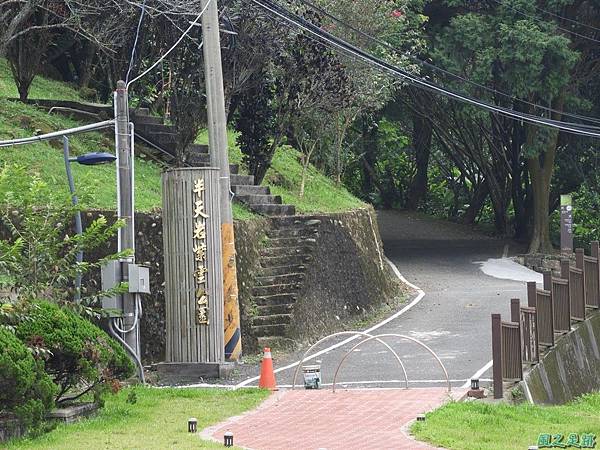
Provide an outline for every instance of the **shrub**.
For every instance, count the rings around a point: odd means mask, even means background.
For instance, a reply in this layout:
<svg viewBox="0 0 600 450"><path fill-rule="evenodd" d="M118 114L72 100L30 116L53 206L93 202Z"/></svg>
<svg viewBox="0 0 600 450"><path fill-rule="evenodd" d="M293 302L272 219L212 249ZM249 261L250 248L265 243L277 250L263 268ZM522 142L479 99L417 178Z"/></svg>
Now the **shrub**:
<svg viewBox="0 0 600 450"><path fill-rule="evenodd" d="M11 332L7 328L0 326L0 413L13 413L28 427L34 426L41 422L47 413L54 405L54 396L58 389L51 379L44 371L44 364L42 360L36 360L24 344Z"/></svg>
<svg viewBox="0 0 600 450"><path fill-rule="evenodd" d="M42 298L65 304L72 302L74 292L73 283L78 274L84 275L94 269L98 269L106 260L117 259L130 253L129 251L107 257L98 261L77 262L77 256L80 251L86 253L103 248L116 233L123 221L109 224L106 218L101 216L88 225L81 235L72 233L77 208L72 205L70 199L66 197L56 200L55 188L43 182L36 176L29 175L23 167L0 167L0 272L11 286L18 289L20 296L31 300ZM85 289L82 293L82 304L87 305L97 300L99 294L89 296Z"/></svg>
<svg viewBox="0 0 600 450"><path fill-rule="evenodd" d="M121 346L97 326L68 309L62 308L53 303L41 301L36 303L37 307L30 311L30 320L22 322L16 326L16 334L21 340L34 348L41 347L49 351L50 355L46 362L46 371L53 377L54 381L60 388L57 401L71 400L86 392L108 386L114 387L116 380L132 376L134 366ZM78 395L67 398L66 394L72 392L75 388L79 391Z"/></svg>

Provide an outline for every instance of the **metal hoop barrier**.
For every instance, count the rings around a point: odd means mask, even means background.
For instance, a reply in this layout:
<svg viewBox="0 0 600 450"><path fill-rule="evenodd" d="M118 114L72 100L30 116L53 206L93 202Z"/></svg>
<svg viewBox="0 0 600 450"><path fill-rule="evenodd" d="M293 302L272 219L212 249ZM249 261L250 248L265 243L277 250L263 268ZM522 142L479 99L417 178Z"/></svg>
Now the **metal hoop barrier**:
<svg viewBox="0 0 600 450"><path fill-rule="evenodd" d="M377 337L367 333L358 331L342 331L344 332L339 332L326 336L318 341L306 350L296 368L293 379L292 390L294 390L296 385L296 381L299 370L307 356L309 352L323 342L330 338L342 335L364 336L368 338L367 340L375 339L386 347L394 356L398 362L403 372L405 383L405 389L409 389L408 377L403 363L397 353L385 342ZM334 381L334 392L335 390L335 379Z"/></svg>
<svg viewBox="0 0 600 450"><path fill-rule="evenodd" d="M413 338L404 335L396 334L379 334L381 335L372 336L358 343L347 352L342 359L339 364L335 372L334 377L332 390L335 392L336 383L338 374L341 367L349 355L355 350L367 342L373 340L379 340L384 337L397 337L401 338L406 339L413 342L426 349L436 360L438 362L444 373L448 387L448 392L451 392L451 385L447 371L441 360L439 358L428 346L417 340Z"/></svg>

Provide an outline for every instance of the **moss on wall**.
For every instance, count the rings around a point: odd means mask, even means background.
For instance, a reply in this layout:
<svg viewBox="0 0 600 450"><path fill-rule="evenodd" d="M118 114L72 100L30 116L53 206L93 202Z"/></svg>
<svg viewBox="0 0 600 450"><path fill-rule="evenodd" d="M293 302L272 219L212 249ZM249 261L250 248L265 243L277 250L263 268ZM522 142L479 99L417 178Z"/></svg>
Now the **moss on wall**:
<svg viewBox="0 0 600 450"><path fill-rule="evenodd" d="M308 266L305 280L293 313L293 318L288 337L298 341L307 341L344 328L347 323L364 317L402 293L394 276L384 258L382 245L374 210L371 207L343 213L310 216L321 221L318 227L318 234L312 261Z"/></svg>
<svg viewBox="0 0 600 450"><path fill-rule="evenodd" d="M402 292L383 257L383 250L374 211L370 208L361 210L310 217L320 220L316 248L294 310L293 322L288 337L298 341L305 341L342 328L349 322L365 316ZM136 262L149 266L151 279L151 294L143 296L144 315L141 320L142 357L146 365L164 360L166 334L165 321L162 222L161 212L136 214ZM259 252L264 245L266 233L270 226L270 219L258 217L252 220L235 222L239 296L242 322L243 347L246 354L257 351L258 341L252 333L251 322L255 307L251 292L259 267ZM100 280L99 273L91 273L84 282L93 289L99 288ZM116 251L116 242L111 242L110 247L87 257L97 258ZM89 222L103 212L96 211L86 213L85 222ZM114 212L105 213L106 217L114 217Z"/></svg>
<svg viewBox="0 0 600 450"><path fill-rule="evenodd" d="M256 315L255 308L255 304L251 293L255 278L259 270L259 254L263 244L269 224L268 219L259 217L253 220L236 222L234 227L236 246L236 260L238 276L238 283L240 308L242 328L242 347L244 353L252 353L258 351L258 341L252 333L251 325L253 316Z"/></svg>
<svg viewBox="0 0 600 450"><path fill-rule="evenodd" d="M600 390L600 313L596 313L584 322L577 324L571 332L557 340L556 346L547 352L540 363L533 367L525 376L525 380L533 401L537 403L558 404L566 403L583 394Z"/></svg>

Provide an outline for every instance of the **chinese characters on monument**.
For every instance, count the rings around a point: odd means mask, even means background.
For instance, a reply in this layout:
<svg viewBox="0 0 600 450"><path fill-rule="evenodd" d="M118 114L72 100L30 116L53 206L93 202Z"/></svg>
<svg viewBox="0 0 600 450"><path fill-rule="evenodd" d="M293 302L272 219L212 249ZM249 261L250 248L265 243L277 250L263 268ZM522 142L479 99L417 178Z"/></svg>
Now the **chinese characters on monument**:
<svg viewBox="0 0 600 450"><path fill-rule="evenodd" d="M204 179L200 178L194 182L193 195L194 204L193 221L193 243L194 265L195 298L196 302L196 323L199 325L209 325L208 312L209 306L207 288L207 279L206 274L208 270L206 266L206 254L207 250L206 241L206 220L209 216L205 212L204 200L205 186Z"/></svg>

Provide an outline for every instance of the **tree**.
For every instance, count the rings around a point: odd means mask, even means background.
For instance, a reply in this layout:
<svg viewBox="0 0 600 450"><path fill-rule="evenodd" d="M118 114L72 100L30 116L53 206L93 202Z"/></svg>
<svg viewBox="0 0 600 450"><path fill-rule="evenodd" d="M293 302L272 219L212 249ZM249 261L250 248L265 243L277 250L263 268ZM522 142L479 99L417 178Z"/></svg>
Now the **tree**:
<svg viewBox="0 0 600 450"><path fill-rule="evenodd" d="M246 91L239 95L237 113L235 123L236 129L239 133L237 140L243 155L243 162L247 167L250 174L254 175L256 183L260 183L269 168L272 155L272 148L271 137L274 133L275 126L274 113L272 105L274 100L273 83L269 78L269 74L265 71L256 74L255 78Z"/></svg>
<svg viewBox="0 0 600 450"><path fill-rule="evenodd" d="M31 84L38 72L42 58L49 44L50 31L44 27L48 25L48 11L39 11L31 15L29 21L35 29L26 34L18 36L8 46L7 56L12 73L17 86L20 100L24 102L27 98Z"/></svg>
<svg viewBox="0 0 600 450"><path fill-rule="evenodd" d="M453 72L458 73L482 85L490 86L488 90L464 83L456 78L444 77L447 83L462 91L466 90L490 102L533 114L548 116L544 106L558 110L552 117L559 120L567 98L574 100L571 76L579 56L569 38L561 35L552 16L542 15L532 2L515 1L511 5L479 3L452 0L444 3L456 9L448 10L451 18L439 23L440 29L432 29L435 37L432 54L436 63ZM502 222L501 213L508 207L507 194L509 189L517 218L518 232L522 235L527 215L533 218L530 240L530 252L547 251L551 248L548 228L549 198L558 138L557 133L532 126L524 126L518 122L491 114L479 115L469 107L461 106L462 111L468 111L461 133L471 141L484 143L475 153L470 153L484 174L496 215L497 226ZM527 187L522 185L531 179L532 209L528 214L526 210L527 201L522 198L527 194ZM509 96L504 98L498 91L508 92ZM533 107L529 104L541 104L542 108ZM441 119L437 114L434 122ZM493 162L490 167L485 160ZM452 136L459 135L456 129Z"/></svg>

